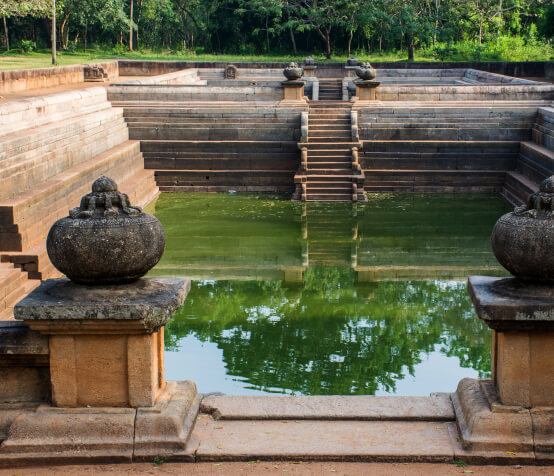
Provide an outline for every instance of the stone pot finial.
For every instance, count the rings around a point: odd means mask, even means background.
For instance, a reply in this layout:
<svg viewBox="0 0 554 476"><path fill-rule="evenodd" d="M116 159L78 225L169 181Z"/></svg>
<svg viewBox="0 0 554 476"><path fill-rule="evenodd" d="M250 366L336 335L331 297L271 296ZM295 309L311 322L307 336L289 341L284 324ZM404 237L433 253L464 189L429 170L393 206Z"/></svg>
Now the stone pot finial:
<svg viewBox="0 0 554 476"><path fill-rule="evenodd" d="M355 57L353 54L351 57L347 59L347 63L346 61L347 66L358 66L359 62Z"/></svg>
<svg viewBox="0 0 554 476"><path fill-rule="evenodd" d="M142 212L140 207L132 206L127 195L118 191L116 182L103 175L92 184L92 192L82 197L80 206L69 210L69 216L56 221L49 232L46 245L49 257L55 267L73 281L80 284L96 285L105 284L120 284L132 282L144 275L160 260L165 247L165 235L162 225L156 217Z"/></svg>
<svg viewBox="0 0 554 476"><path fill-rule="evenodd" d="M554 222L554 175L541 182L538 192L529 195L526 205L515 208L513 212L503 215L497 222L493 230L491 241L493 251L500 264L516 277L526 281L544 283L554 283Z"/></svg>
<svg viewBox="0 0 554 476"><path fill-rule="evenodd" d="M310 56L309 56L304 59L304 64L308 66L313 66L315 64L315 60Z"/></svg>
<svg viewBox="0 0 554 476"><path fill-rule="evenodd" d="M355 68L355 72L356 74L361 80L368 81L375 79L377 75L376 71L370 64L370 63L365 62Z"/></svg>
<svg viewBox="0 0 554 476"><path fill-rule="evenodd" d="M293 81L298 80L302 77L303 71L303 69L296 64L298 63L292 62L283 70L284 77L285 76L289 81Z"/></svg>

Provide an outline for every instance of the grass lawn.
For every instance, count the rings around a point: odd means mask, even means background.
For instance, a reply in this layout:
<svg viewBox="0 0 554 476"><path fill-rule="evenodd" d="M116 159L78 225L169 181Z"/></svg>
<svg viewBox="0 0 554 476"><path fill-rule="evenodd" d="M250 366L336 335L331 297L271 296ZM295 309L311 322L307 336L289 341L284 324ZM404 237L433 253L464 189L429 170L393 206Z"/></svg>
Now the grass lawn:
<svg viewBox="0 0 554 476"><path fill-rule="evenodd" d="M290 61L303 62L305 55L295 57L279 55L274 56L262 55L258 56L252 55L212 55L208 54L196 55L183 55L149 51L145 51L121 53L115 53L98 50L91 50L86 53L78 52L72 53L60 51L57 55L58 65L64 65L88 63L114 59L133 59L175 61L209 61L232 62L286 62ZM9 70L51 67L51 52L46 50L41 52L21 53L16 51L0 54L0 70ZM357 56L358 60L374 62L407 61L407 54L388 53L383 55ZM335 56L328 60L323 56L313 55L317 62L346 62L347 56ZM415 61L432 61L432 58L416 55Z"/></svg>

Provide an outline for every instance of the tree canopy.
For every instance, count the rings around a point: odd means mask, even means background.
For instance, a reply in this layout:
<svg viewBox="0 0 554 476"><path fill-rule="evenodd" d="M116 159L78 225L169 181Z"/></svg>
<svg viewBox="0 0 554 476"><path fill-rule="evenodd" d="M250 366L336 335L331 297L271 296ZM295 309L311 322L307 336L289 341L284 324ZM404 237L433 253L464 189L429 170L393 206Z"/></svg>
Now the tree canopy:
<svg viewBox="0 0 554 476"><path fill-rule="evenodd" d="M349 53L356 51L409 50L466 41L482 43L508 36L520 36L527 42L551 42L553 34L554 3L550 0L57 0L58 47L62 50L85 46L87 42L103 47L128 49L132 38L133 47L204 53L254 54L265 53L295 54L299 51L313 54L322 53L329 57L335 53ZM12 43L31 41L40 46L49 47L49 25L43 19L50 15L52 0L3 0L0 4L0 17L4 17L5 31Z"/></svg>

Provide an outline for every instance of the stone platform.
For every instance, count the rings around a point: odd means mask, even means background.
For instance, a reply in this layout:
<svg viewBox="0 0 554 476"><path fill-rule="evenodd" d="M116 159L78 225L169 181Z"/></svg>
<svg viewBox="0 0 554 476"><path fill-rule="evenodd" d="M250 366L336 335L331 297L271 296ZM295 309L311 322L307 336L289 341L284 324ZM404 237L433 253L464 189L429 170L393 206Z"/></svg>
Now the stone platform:
<svg viewBox="0 0 554 476"><path fill-rule="evenodd" d="M261 396L257 397L221 396L194 397L195 391L191 382L167 382L171 397L152 408L118 409L94 408L60 409L46 405L0 405L0 457L0 466L70 463L152 461L156 458L166 461L206 462L239 461L315 461L415 462L449 463L458 459L470 464L550 464L551 460L529 449L507 448L501 451L474 451L463 449L450 394L438 394L427 397L324 396L318 397ZM37 436L47 431L44 425L52 425L57 414L72 422L75 432L70 435L57 431L55 426L48 429L48 437ZM28 451L33 445L40 449L40 454ZM109 427L112 437L100 437Z"/></svg>
<svg viewBox="0 0 554 476"><path fill-rule="evenodd" d="M173 399L160 402L152 409L118 409L94 408L60 409L46 405L4 408L0 405L0 457L0 465L100 462L150 461L157 457L167 461L249 461L253 460L306 461L312 460L337 461L450 462L458 458L468 462L492 464L527 464L536 462L532 452L523 453L499 452L475 457L461 448L450 396L445 394L426 397L252 397L208 396L201 401L200 412L196 417L200 397L194 398L193 384L186 382L167 382ZM56 427L62 414L76 431L67 434ZM164 422L163 426L148 424L148 415L161 415ZM110 438L99 437L109 428ZM41 453L29 451L34 445Z"/></svg>

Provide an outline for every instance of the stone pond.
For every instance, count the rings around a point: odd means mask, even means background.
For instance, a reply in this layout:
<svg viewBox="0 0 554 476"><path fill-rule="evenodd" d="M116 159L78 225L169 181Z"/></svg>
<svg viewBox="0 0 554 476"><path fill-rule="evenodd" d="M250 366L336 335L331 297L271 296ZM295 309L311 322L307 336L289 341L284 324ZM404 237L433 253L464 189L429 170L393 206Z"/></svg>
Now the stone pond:
<svg viewBox="0 0 554 476"><path fill-rule="evenodd" d="M491 332L475 315L464 283L468 274L506 275L490 251L490 230L497 218L511 208L498 196L370 195L368 203L292 203L285 196L204 194L164 194L146 210L158 216L166 231L167 247L161 262L150 272L150 276L189 276L193 278L189 297L166 327L166 371L168 379L196 381L199 391L242 395L268 393L308 395L366 394L429 395L429 390L451 392L462 377L490 377Z"/></svg>

